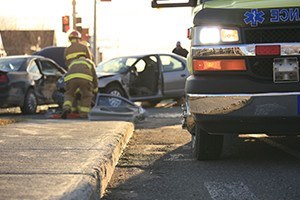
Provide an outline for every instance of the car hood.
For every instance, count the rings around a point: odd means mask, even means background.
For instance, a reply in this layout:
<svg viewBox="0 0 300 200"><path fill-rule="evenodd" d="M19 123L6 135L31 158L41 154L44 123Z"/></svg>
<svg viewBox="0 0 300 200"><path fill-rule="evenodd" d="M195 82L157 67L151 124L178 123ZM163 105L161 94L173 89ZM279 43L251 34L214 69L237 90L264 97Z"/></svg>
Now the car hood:
<svg viewBox="0 0 300 200"><path fill-rule="evenodd" d="M115 73L101 72L97 72L97 77L100 78L108 77L120 75L119 73Z"/></svg>

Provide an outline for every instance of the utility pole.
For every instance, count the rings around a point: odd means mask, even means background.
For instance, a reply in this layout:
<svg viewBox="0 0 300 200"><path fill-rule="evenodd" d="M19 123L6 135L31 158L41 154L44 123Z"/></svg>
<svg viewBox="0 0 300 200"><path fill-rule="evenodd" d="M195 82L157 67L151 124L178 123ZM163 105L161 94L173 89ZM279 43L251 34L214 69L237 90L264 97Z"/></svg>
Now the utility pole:
<svg viewBox="0 0 300 200"><path fill-rule="evenodd" d="M94 62L97 66L97 54L98 56L97 51L97 26L96 28L97 22L97 16L96 12L97 14L97 8L96 10L97 4L97 0L94 0L94 27L93 42L93 50L94 58Z"/></svg>
<svg viewBox="0 0 300 200"><path fill-rule="evenodd" d="M72 16L73 26L73 30L76 30L76 0L72 0L72 7L73 5L72 9L73 7L72 12Z"/></svg>

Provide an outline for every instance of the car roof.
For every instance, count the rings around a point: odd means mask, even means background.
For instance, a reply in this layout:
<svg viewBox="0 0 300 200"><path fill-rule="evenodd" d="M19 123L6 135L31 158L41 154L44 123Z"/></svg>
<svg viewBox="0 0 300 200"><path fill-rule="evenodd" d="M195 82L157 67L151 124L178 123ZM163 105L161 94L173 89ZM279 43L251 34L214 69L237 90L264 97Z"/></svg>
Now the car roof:
<svg viewBox="0 0 300 200"><path fill-rule="evenodd" d="M162 55L166 55L171 56L185 60L187 58L185 58L181 56L176 55L178 54L168 53L150 53L146 54L137 54L129 55L119 56L108 59L109 60L119 58L131 58L136 57L134 58L139 58L147 56L158 55L158 56Z"/></svg>
<svg viewBox="0 0 300 200"><path fill-rule="evenodd" d="M103 61L99 63L98 64L98 65L109 61L114 59L123 58L141 58L146 56L159 55L157 56L166 55L171 56L176 58L182 61L182 62L186 62L186 58L185 58L181 56L176 55L178 54L168 53L147 53L149 54L144 54L130 55L120 56L111 58Z"/></svg>
<svg viewBox="0 0 300 200"><path fill-rule="evenodd" d="M47 60L53 62L59 67L66 71L64 68L57 63L53 59L38 55L9 55L11 56L0 57L0 59L33 59L37 58L43 60Z"/></svg>

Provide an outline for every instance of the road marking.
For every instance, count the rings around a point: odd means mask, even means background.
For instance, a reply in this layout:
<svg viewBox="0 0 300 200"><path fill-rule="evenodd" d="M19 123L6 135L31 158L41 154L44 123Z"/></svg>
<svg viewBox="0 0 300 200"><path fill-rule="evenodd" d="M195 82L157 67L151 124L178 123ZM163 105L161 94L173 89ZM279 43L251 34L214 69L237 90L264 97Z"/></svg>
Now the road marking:
<svg viewBox="0 0 300 200"><path fill-rule="evenodd" d="M254 194L250 192L249 188L241 182L233 182L229 183L225 182L216 182L212 181L214 182L205 182L204 184L213 200L258 200L258 199Z"/></svg>

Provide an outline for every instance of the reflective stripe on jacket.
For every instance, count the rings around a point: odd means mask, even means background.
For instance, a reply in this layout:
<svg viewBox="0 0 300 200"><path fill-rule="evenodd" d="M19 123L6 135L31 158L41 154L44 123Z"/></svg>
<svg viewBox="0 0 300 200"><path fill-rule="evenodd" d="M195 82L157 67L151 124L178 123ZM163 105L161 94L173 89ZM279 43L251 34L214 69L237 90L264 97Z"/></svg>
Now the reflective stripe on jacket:
<svg viewBox="0 0 300 200"><path fill-rule="evenodd" d="M80 78L85 79L92 82L93 81L93 77L89 75L80 73L73 73L75 74L70 74L65 77L64 81L66 82L74 78Z"/></svg>
<svg viewBox="0 0 300 200"><path fill-rule="evenodd" d="M71 61L69 60L77 58L82 55L86 55L86 52L85 52L81 51L83 52L78 52L70 53L66 55L66 60L67 60Z"/></svg>
<svg viewBox="0 0 300 200"><path fill-rule="evenodd" d="M84 58L80 58L75 60L69 65L68 70L68 71L64 79L65 82L75 78L79 78L87 80L92 82L93 83L93 87L94 89L98 88L98 80L97 78L95 66L91 60Z"/></svg>
<svg viewBox="0 0 300 200"><path fill-rule="evenodd" d="M84 56L89 59L93 59L92 58L90 51L87 46L79 42L75 42L73 41L70 46L65 49L64 56L65 58L66 66L69 66L72 61L80 56Z"/></svg>

